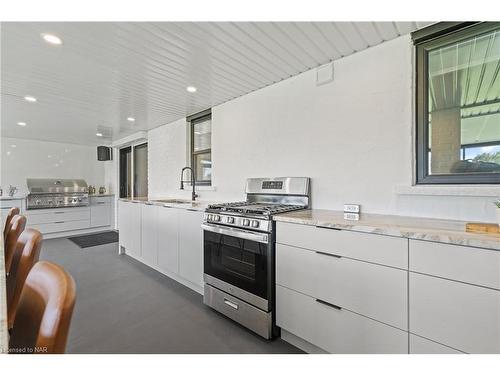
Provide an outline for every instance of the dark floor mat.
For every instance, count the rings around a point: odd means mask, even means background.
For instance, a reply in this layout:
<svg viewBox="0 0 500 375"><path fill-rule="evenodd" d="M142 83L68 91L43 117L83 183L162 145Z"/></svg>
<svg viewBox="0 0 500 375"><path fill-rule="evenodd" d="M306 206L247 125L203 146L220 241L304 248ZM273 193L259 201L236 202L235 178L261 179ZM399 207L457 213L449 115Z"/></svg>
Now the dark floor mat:
<svg viewBox="0 0 500 375"><path fill-rule="evenodd" d="M69 237L68 239L77 245L81 248L85 248L90 247L107 244L111 243L118 242L118 232L114 231L108 231L86 235L81 236Z"/></svg>

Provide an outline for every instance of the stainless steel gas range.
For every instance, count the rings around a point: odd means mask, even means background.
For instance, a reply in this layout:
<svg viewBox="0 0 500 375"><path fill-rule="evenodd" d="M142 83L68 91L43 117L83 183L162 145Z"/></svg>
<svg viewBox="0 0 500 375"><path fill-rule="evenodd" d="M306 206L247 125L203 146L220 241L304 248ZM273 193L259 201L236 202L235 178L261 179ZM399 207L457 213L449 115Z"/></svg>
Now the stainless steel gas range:
<svg viewBox="0 0 500 375"><path fill-rule="evenodd" d="M206 210L202 226L204 247L204 303L267 339L273 338L279 334L275 321L275 224L272 219L272 215L285 212L307 208L310 200L310 179L306 177L285 177L283 178L249 178L246 184L247 201L211 205Z"/></svg>

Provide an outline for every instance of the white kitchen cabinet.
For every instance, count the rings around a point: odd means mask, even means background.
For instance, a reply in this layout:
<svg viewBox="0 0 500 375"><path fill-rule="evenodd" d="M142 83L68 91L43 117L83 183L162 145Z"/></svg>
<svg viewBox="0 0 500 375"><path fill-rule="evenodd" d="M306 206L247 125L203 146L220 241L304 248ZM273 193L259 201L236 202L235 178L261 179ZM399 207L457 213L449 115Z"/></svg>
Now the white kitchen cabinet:
<svg viewBox="0 0 500 375"><path fill-rule="evenodd" d="M276 290L277 315L276 320L278 326L287 331L330 353L345 354L372 354L408 353L408 333L398 329L343 309L338 309L319 302L314 298L281 286L277 285Z"/></svg>
<svg viewBox="0 0 500 375"><path fill-rule="evenodd" d="M344 308L402 329L407 330L407 308L408 304L407 295L407 282L408 272L398 269L341 257L335 257L327 254L281 244L277 244L276 253L276 283L280 285L339 306Z"/></svg>
<svg viewBox="0 0 500 375"><path fill-rule="evenodd" d="M51 234L61 232L89 229L90 225L90 207L64 207L66 208L42 209L26 210L25 214L27 218L27 226L38 230L43 234Z"/></svg>
<svg viewBox="0 0 500 375"><path fill-rule="evenodd" d="M444 279L410 272L409 283L410 309L409 313L410 319L409 325L410 332L467 353L500 353L500 291Z"/></svg>
<svg viewBox="0 0 500 375"><path fill-rule="evenodd" d="M153 205L142 204L140 205L141 211L141 257L145 263L151 266L157 266L158 262L158 207Z"/></svg>
<svg viewBox="0 0 500 375"><path fill-rule="evenodd" d="M421 337L417 336L413 334L410 334L409 347L409 353L412 354L463 354L462 352Z"/></svg>
<svg viewBox="0 0 500 375"><path fill-rule="evenodd" d="M104 197L98 197L90 196L90 227L97 227L110 226L112 222L112 196Z"/></svg>
<svg viewBox="0 0 500 375"><path fill-rule="evenodd" d="M0 208L1 224L2 232L5 224L5 220L11 208L15 207L19 208L21 213L23 213L22 203L23 203L22 199L7 199L3 200L4 199L0 200Z"/></svg>
<svg viewBox="0 0 500 375"><path fill-rule="evenodd" d="M282 222L276 222L276 242L282 244L295 246L355 259L404 269L408 269L408 240L403 238L357 232L345 230L338 230L313 226Z"/></svg>
<svg viewBox="0 0 500 375"><path fill-rule="evenodd" d="M449 244L445 244L416 240L410 240L409 245L410 252L409 259L409 267L411 271L427 274L449 279L493 288L500 289L500 251L489 250L463 246Z"/></svg>
<svg viewBox="0 0 500 375"><path fill-rule="evenodd" d="M178 243L179 221L179 214L180 210L168 207L158 207L158 267L167 272L177 274L179 271L179 248Z"/></svg>
<svg viewBox="0 0 500 375"><path fill-rule="evenodd" d="M202 232L201 225L203 221L203 212L199 211L186 210L180 209L179 214L179 275L183 278L202 288L203 286L203 257Z"/></svg>
<svg viewBox="0 0 500 375"><path fill-rule="evenodd" d="M118 213L119 217L119 245L124 248L127 254L135 258L141 258L141 206L139 203L123 201L119 201Z"/></svg>

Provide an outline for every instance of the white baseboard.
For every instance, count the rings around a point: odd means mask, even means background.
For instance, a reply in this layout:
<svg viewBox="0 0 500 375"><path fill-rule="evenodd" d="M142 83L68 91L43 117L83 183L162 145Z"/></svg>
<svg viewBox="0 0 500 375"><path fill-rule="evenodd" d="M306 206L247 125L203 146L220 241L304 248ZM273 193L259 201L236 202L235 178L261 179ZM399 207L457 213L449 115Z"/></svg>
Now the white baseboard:
<svg viewBox="0 0 500 375"><path fill-rule="evenodd" d="M187 287L202 295L204 294L204 290L203 286L200 286L190 281L185 279L181 276L172 272L163 269L157 266L150 264L141 257L137 257L126 253L126 251L120 255L125 254L151 268L155 270Z"/></svg>
<svg viewBox="0 0 500 375"><path fill-rule="evenodd" d="M66 237L77 235L82 235L105 231L116 230L111 226L103 226L105 227L84 228L86 229L68 231L60 232L49 233L43 234L43 238L46 239L50 239Z"/></svg>
<svg viewBox="0 0 500 375"><path fill-rule="evenodd" d="M285 341L309 354L329 354L329 353L320 348L301 338L281 328L281 338Z"/></svg>

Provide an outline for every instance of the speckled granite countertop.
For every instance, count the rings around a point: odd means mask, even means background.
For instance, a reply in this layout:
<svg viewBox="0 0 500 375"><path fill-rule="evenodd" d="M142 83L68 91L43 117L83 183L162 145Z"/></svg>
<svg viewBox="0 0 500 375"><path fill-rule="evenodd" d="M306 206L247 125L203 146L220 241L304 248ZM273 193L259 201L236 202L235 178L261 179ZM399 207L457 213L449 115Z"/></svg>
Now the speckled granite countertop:
<svg viewBox="0 0 500 375"><path fill-rule="evenodd" d="M427 241L437 242L483 248L500 251L500 234L484 234L465 232L466 222L461 221L389 215L371 214L361 214L359 221L344 220L342 211L336 211L317 209L295 211L273 216L275 221L286 222L308 225L356 231L361 232L387 235Z"/></svg>
<svg viewBox="0 0 500 375"><path fill-rule="evenodd" d="M209 204L216 203L211 201L196 201L192 202L188 200L180 198L169 198L153 199L149 199L146 197L136 197L132 199L128 198L121 198L118 200L123 201L134 202L138 203L168 207L201 211L203 211L207 208ZM183 203L165 202L167 200L177 200L184 201Z"/></svg>

